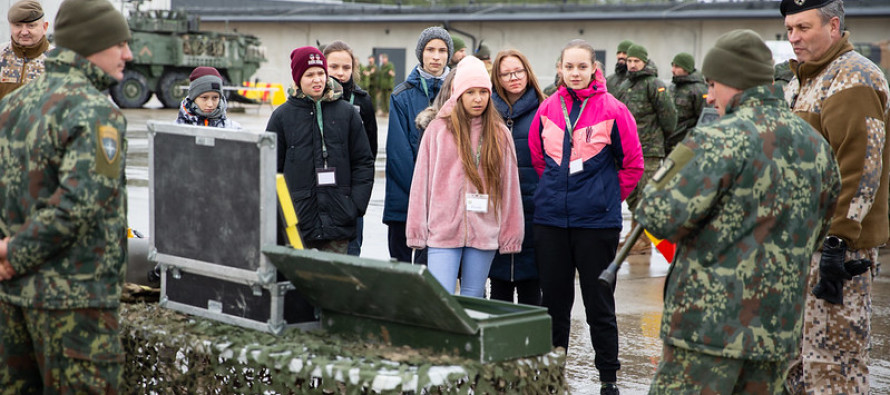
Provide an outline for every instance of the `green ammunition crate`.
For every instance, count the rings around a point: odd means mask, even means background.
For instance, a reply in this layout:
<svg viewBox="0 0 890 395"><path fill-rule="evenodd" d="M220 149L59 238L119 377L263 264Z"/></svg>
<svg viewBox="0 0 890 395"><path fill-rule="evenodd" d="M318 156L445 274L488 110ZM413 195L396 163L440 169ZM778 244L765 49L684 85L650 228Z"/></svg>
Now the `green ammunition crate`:
<svg viewBox="0 0 890 395"><path fill-rule="evenodd" d="M551 352L551 321L546 308L452 295L442 287L425 266L374 260L313 250L300 250L279 246L267 246L263 250L269 260L311 304L322 309L321 326L331 333L371 342L431 349L487 363L543 354Z"/></svg>

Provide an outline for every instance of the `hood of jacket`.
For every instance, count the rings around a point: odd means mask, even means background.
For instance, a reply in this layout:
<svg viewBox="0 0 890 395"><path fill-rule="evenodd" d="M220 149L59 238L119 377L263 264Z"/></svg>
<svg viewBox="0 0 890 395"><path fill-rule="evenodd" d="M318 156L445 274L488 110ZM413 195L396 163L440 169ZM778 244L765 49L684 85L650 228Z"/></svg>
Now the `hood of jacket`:
<svg viewBox="0 0 890 395"><path fill-rule="evenodd" d="M332 77L328 77L327 82L320 101L323 102L333 102L343 97L343 87L337 80ZM314 102L314 100L301 91L299 87L295 87L292 94L288 98L287 100L295 104L302 102Z"/></svg>
<svg viewBox="0 0 890 395"><path fill-rule="evenodd" d="M681 76L674 76L672 79L672 83L680 85L680 84L697 83L705 83L704 79L700 72L695 69L693 72L687 75Z"/></svg>
<svg viewBox="0 0 890 395"><path fill-rule="evenodd" d="M628 79L635 82L642 79L652 76L657 78L658 74L658 70L654 62L650 60L645 66L642 70L636 71L628 71L627 75Z"/></svg>

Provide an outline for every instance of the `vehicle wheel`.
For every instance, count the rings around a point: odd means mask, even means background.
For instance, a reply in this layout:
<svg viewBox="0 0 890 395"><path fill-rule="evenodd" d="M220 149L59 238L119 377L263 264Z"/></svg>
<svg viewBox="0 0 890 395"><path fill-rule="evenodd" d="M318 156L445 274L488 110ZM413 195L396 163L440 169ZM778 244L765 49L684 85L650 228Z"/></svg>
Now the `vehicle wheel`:
<svg viewBox="0 0 890 395"><path fill-rule="evenodd" d="M146 77L139 72L132 70L125 70L123 74L123 79L117 84L110 89L110 93L115 103L122 108L140 108L147 102L152 92L148 89Z"/></svg>
<svg viewBox="0 0 890 395"><path fill-rule="evenodd" d="M187 97L189 82L188 74L180 71L169 71L162 76L158 83L158 88L156 93L159 99L163 104L165 108L178 108L183 98Z"/></svg>

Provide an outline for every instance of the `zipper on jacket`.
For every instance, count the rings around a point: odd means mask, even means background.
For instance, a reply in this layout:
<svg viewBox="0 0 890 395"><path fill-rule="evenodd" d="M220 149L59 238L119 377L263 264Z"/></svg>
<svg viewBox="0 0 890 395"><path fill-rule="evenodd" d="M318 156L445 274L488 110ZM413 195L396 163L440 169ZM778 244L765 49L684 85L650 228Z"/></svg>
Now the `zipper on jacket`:
<svg viewBox="0 0 890 395"><path fill-rule="evenodd" d="M515 254L510 254L511 258L511 262L510 279L511 283L514 282L515 282L514 274L515 270L515 255L517 254L513 253Z"/></svg>

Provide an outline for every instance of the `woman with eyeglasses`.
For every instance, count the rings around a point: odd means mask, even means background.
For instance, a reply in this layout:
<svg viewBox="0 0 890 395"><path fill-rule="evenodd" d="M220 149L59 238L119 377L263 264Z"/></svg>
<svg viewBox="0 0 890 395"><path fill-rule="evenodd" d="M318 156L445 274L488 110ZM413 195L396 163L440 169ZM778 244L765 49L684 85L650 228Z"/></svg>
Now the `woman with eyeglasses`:
<svg viewBox="0 0 890 395"><path fill-rule="evenodd" d="M496 254L489 273L491 288L491 299L514 302L514 293L518 303L533 305L541 305L541 293L537 268L535 264L532 227L532 220L534 213L533 195L537 186L539 177L532 165L528 142L529 129L536 110L546 97L542 92L526 56L516 49L507 49L499 52L493 62L491 79L493 88L492 101L512 135L516 150L518 170L524 216L525 236L521 252L514 254Z"/></svg>
<svg viewBox="0 0 890 395"><path fill-rule="evenodd" d="M593 47L584 40L572 40L562 49L560 67L561 78L557 92L543 102L533 119L529 134L529 145L533 165L541 178L535 193L534 233L535 255L543 295L542 302L552 319L552 340L554 347L568 348L572 307L574 302L575 276L577 272L595 357L594 363L599 373L602 394L619 394L616 382L620 365L618 357L618 335L613 288L600 284L597 278L615 257L623 221L621 203L632 191L643 174L643 157L634 119L626 106L607 92L605 78L595 63Z"/></svg>

